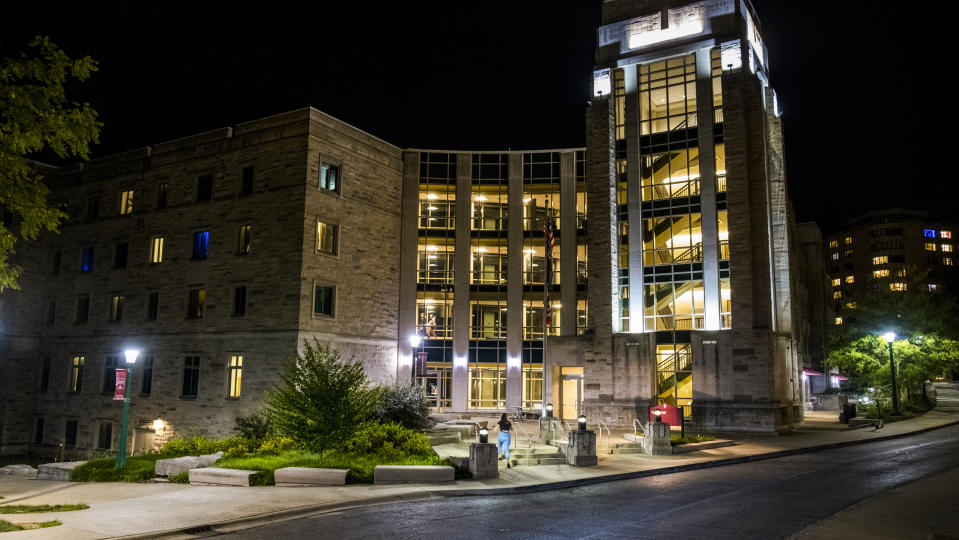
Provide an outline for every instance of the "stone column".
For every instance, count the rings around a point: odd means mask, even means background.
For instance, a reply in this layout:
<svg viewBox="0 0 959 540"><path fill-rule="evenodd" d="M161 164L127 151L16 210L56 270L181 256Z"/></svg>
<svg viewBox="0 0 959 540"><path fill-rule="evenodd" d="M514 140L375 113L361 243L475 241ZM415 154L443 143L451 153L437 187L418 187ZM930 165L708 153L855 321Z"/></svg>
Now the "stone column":
<svg viewBox="0 0 959 540"><path fill-rule="evenodd" d="M715 149L713 131L714 116L713 109L713 95L711 77L711 53L708 47L696 52L697 129L699 159L702 223L703 268L705 304L704 330L717 330L721 329L720 305L718 231L715 172Z"/></svg>
<svg viewBox="0 0 959 540"><path fill-rule="evenodd" d="M469 470L472 475L474 480L494 478L498 478L497 445L490 443L471 443L469 453Z"/></svg>
<svg viewBox="0 0 959 540"><path fill-rule="evenodd" d="M507 365L506 404L508 408L518 407L522 406L522 353L523 331L523 177L523 155L519 153L510 153L508 160L508 206L507 239Z"/></svg>
<svg viewBox="0 0 959 540"><path fill-rule="evenodd" d="M468 362L470 326L470 288L469 284L471 265L471 204L472 200L471 185L471 154L458 154L456 169L455 234L453 316L453 359L452 382L452 408L454 412L463 412L467 410L469 388L468 383Z"/></svg>
<svg viewBox="0 0 959 540"><path fill-rule="evenodd" d="M597 465L596 446L596 435L595 431L589 430L571 430L569 436L569 443L567 447L567 464L575 466L592 466Z"/></svg>
<svg viewBox="0 0 959 540"><path fill-rule="evenodd" d="M576 279L577 261L575 159L575 152L565 152L560 155L560 235L559 242L560 250L559 297L561 301L560 320L560 336L575 336L577 324L577 283Z"/></svg>
<svg viewBox="0 0 959 540"><path fill-rule="evenodd" d="M418 152L405 152L402 195L400 274L400 284L398 314L398 333L396 375L396 382L405 383L410 381L412 365L412 349L408 337L421 329L416 329L416 292L418 244L417 230L418 226L419 166L420 157Z"/></svg>
<svg viewBox="0 0 959 540"><path fill-rule="evenodd" d="M670 425L665 422L648 422L644 430L645 434L642 445L644 453L651 455L672 455L670 438L671 436Z"/></svg>

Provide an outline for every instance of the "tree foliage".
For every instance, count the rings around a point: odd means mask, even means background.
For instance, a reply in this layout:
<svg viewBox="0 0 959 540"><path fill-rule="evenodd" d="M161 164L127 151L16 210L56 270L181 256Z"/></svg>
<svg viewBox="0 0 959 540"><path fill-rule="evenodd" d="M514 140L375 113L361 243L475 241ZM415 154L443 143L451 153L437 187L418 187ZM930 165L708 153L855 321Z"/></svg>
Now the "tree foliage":
<svg viewBox="0 0 959 540"><path fill-rule="evenodd" d="M395 385L382 388L382 394L375 416L377 421L384 424L396 423L406 428L416 431L423 431L429 427L429 405L425 390L422 386L405 384L407 385Z"/></svg>
<svg viewBox="0 0 959 540"><path fill-rule="evenodd" d="M43 230L56 231L66 215L61 209L50 206L47 199L49 192L41 176L28 158L49 149L60 158L79 157L88 160L91 143L96 143L102 126L95 111L88 104L69 101L64 87L72 80L84 81L97 70L97 63L89 57L72 59L46 37L38 36L29 43L29 53L23 53L17 58L5 58L0 63L0 210L5 218L0 223L0 289L17 288L21 268L8 262L17 241L34 239Z"/></svg>
<svg viewBox="0 0 959 540"><path fill-rule="evenodd" d="M349 440L359 427L373 417L379 402L380 391L370 386L362 365L353 361L342 361L339 352L315 340L305 342L303 354L294 356L285 363L281 384L275 387L266 397L266 407L271 416L276 432L292 439L304 447L320 451L332 448Z"/></svg>

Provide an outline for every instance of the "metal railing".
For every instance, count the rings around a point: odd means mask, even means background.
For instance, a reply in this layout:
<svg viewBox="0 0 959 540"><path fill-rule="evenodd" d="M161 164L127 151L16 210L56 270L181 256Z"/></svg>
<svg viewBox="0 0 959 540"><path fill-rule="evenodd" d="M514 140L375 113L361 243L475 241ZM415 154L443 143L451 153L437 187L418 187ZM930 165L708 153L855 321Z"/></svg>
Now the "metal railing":
<svg viewBox="0 0 959 540"><path fill-rule="evenodd" d="M634 418L633 422L634 430L634 442L636 442L635 439L639 437L639 432L642 431L644 438L646 435L645 430L645 426L638 418Z"/></svg>
<svg viewBox="0 0 959 540"><path fill-rule="evenodd" d="M607 453L610 454L613 452L610 446L610 442L611 432L608 426L601 420L596 422L597 427L599 432L598 434L599 438L602 438L603 433L604 429L606 433L606 445Z"/></svg>
<svg viewBox="0 0 959 540"><path fill-rule="evenodd" d="M561 422L555 417L550 419L550 423L554 436L554 440L563 440L561 439L557 439L556 436L557 431L563 435L568 442L569 437L568 433Z"/></svg>
<svg viewBox="0 0 959 540"><path fill-rule="evenodd" d="M527 441L526 464L528 466L532 457L531 447L533 439L522 425L522 418L514 414L511 419L513 427L524 435ZM514 443L514 449L516 446Z"/></svg>

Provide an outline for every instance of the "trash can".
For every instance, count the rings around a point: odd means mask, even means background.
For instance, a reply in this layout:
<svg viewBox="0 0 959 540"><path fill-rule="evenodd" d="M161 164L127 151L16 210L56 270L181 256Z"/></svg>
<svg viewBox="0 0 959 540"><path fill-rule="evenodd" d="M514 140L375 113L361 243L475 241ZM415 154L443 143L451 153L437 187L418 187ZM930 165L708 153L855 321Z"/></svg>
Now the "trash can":
<svg viewBox="0 0 959 540"><path fill-rule="evenodd" d="M849 420L856 417L856 405L854 404L848 403L843 406L842 413L840 416L840 422L848 424Z"/></svg>

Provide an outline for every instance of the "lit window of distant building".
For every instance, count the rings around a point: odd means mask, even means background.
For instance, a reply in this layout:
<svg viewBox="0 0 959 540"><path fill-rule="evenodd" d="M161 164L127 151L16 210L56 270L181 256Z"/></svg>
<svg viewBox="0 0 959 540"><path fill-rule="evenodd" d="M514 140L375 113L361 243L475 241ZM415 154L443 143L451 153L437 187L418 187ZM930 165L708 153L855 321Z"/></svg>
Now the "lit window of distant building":
<svg viewBox="0 0 959 540"><path fill-rule="evenodd" d="M897 270L896 269L895 275L898 277L904 277L907 275L907 271L905 268L901 268Z"/></svg>
<svg viewBox="0 0 959 540"><path fill-rule="evenodd" d="M844 239L844 244L847 245L851 245L853 241L852 237L850 236L846 236Z"/></svg>
<svg viewBox="0 0 959 540"><path fill-rule="evenodd" d="M127 215L132 213L133 209L133 200L134 190L125 190L120 193L119 210L120 215Z"/></svg>
<svg viewBox="0 0 959 540"><path fill-rule="evenodd" d="M950 244L942 244L941 247L941 251L944 252L952 252L954 247Z"/></svg>
<svg viewBox="0 0 959 540"><path fill-rule="evenodd" d="M251 250L252 230L252 225L241 225L238 229L238 233L237 254L249 254Z"/></svg>
<svg viewBox="0 0 959 540"><path fill-rule="evenodd" d="M936 291L937 289L937 284L931 283L927 285L929 286L928 287L929 291Z"/></svg>
<svg viewBox="0 0 959 540"><path fill-rule="evenodd" d="M835 317L835 319L834 321L836 325L842 325L843 323L843 318L841 317Z"/></svg>
<svg viewBox="0 0 959 540"><path fill-rule="evenodd" d="M194 232L192 259L197 260L204 260L208 258L209 244L209 239L210 235L209 231Z"/></svg>
<svg viewBox="0 0 959 540"><path fill-rule="evenodd" d="M841 280L838 278L834 278L836 279L832 279L832 285L835 287L839 287L841 284Z"/></svg>
<svg viewBox="0 0 959 540"><path fill-rule="evenodd" d="M848 249L844 251L843 256L846 257L850 257L853 255L853 251L852 249Z"/></svg>
<svg viewBox="0 0 959 540"><path fill-rule="evenodd" d="M162 262L163 258L164 236L155 236L151 238L150 249L150 254L149 263L158 263Z"/></svg>
<svg viewBox="0 0 959 540"><path fill-rule="evenodd" d="M845 304L848 309L856 309L856 302L849 302Z"/></svg>
<svg viewBox="0 0 959 540"><path fill-rule="evenodd" d="M907 289L907 284L902 282L893 282L895 283L890 283L890 290L897 291L906 291Z"/></svg>
<svg viewBox="0 0 959 540"><path fill-rule="evenodd" d="M944 257L943 260L943 265L948 266L952 266L953 264L953 259L950 257Z"/></svg>
<svg viewBox="0 0 959 540"><path fill-rule="evenodd" d="M81 264L81 272L93 272L95 250L93 246L87 246L82 249Z"/></svg>
<svg viewBox="0 0 959 540"><path fill-rule="evenodd" d="M845 283L850 284L854 283L854 276L850 275L845 277Z"/></svg>
<svg viewBox="0 0 959 540"><path fill-rule="evenodd" d="M940 233L941 238L946 239L950 239L952 238L951 231L949 230L942 230Z"/></svg>
<svg viewBox="0 0 959 540"><path fill-rule="evenodd" d="M880 269L882 270L877 270L873 271L873 274L874 278L885 278L889 277L890 273L890 269Z"/></svg>
<svg viewBox="0 0 959 540"><path fill-rule="evenodd" d="M839 259L839 254L838 252L834 252L831 256L831 259L835 261Z"/></svg>
<svg viewBox="0 0 959 540"><path fill-rule="evenodd" d="M338 225L324 223L317 221L317 239L316 248L318 252L333 255L337 255Z"/></svg>
<svg viewBox="0 0 959 540"><path fill-rule="evenodd" d="M121 321L123 316L124 295L116 295L112 297L110 312L110 320L116 322Z"/></svg>
<svg viewBox="0 0 959 540"><path fill-rule="evenodd" d="M201 288L193 288L189 290L187 319L198 319L203 317L205 309L205 289Z"/></svg>
<svg viewBox="0 0 959 540"><path fill-rule="evenodd" d="M241 394L242 371L243 361L243 355L231 355L229 365L229 380L228 397L233 398L239 398Z"/></svg>
<svg viewBox="0 0 959 540"><path fill-rule="evenodd" d="M878 256L873 258L872 262L874 266L875 265L888 264L889 260L888 256Z"/></svg>
<svg viewBox="0 0 959 540"><path fill-rule="evenodd" d="M830 240L829 243L829 247L833 249L838 248L838 240Z"/></svg>
<svg viewBox="0 0 959 540"><path fill-rule="evenodd" d="M933 229L924 229L924 236L928 238L935 238L936 236L936 231Z"/></svg>
<svg viewBox="0 0 959 540"><path fill-rule="evenodd" d="M324 190L339 193L339 166L322 160L320 170L319 187Z"/></svg>
<svg viewBox="0 0 959 540"><path fill-rule="evenodd" d="M835 290L833 294L834 299L840 299L842 296L842 292L838 290Z"/></svg>
<svg viewBox="0 0 959 540"><path fill-rule="evenodd" d="M927 251L936 251L936 244L934 243L925 243L923 248Z"/></svg>

